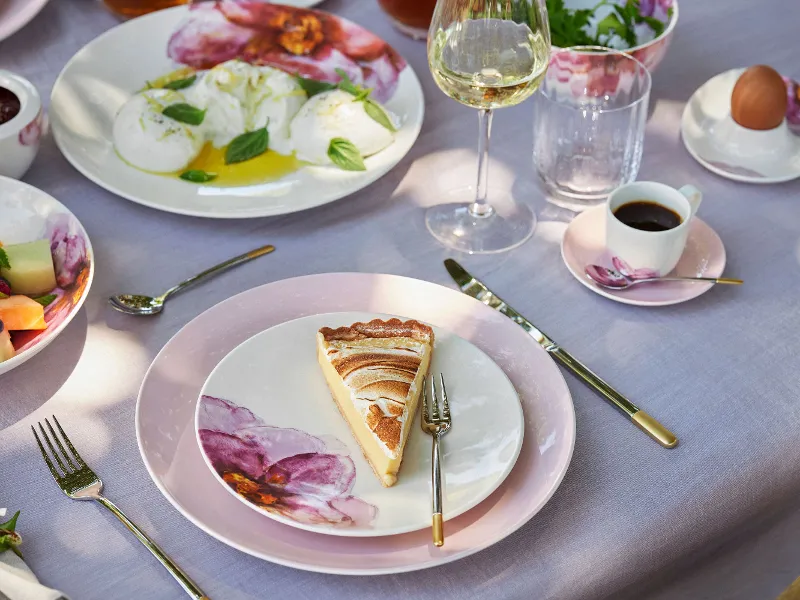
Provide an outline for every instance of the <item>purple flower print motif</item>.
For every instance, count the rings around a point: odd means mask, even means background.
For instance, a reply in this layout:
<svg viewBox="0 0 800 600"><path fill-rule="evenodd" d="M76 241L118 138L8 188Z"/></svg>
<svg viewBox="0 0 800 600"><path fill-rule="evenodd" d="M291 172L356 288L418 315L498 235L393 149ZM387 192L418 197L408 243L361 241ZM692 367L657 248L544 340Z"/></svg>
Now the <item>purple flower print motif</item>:
<svg viewBox="0 0 800 600"><path fill-rule="evenodd" d="M786 117L789 128L795 133L800 135L800 83L785 77L783 77L787 87L788 103L788 107Z"/></svg>
<svg viewBox="0 0 800 600"><path fill-rule="evenodd" d="M616 257L612 257L612 263L615 269L621 273L625 278L635 280L661 277L657 270L643 268L641 269L632 269L625 261L620 258L615 256Z"/></svg>
<svg viewBox="0 0 800 600"><path fill-rule="evenodd" d="M356 469L350 457L333 452L324 441L299 430L268 426L250 411L227 400L205 395L200 398L200 410L198 419L199 437L203 450L217 473L232 490L259 508L304 524L339 527L362 526L371 524L377 514L377 508L350 494L355 481Z"/></svg>
<svg viewBox="0 0 800 600"><path fill-rule="evenodd" d="M70 217L66 214L61 214L49 223L50 230L51 248L56 274L57 282L60 287L66 288L72 285L77 279L79 274L86 265L87 257L87 250L85 241L82 236L70 232Z"/></svg>
<svg viewBox="0 0 800 600"><path fill-rule="evenodd" d="M373 95L379 101L387 101L396 89L399 75L407 65L397 52L379 37L351 22L327 13L252 0L219 0L191 4L187 17L178 27L169 40L167 51L169 58L195 69L208 69L224 61L239 58L252 64L267 65L308 78L336 83L341 79L336 70L343 69L354 82L374 89Z"/></svg>

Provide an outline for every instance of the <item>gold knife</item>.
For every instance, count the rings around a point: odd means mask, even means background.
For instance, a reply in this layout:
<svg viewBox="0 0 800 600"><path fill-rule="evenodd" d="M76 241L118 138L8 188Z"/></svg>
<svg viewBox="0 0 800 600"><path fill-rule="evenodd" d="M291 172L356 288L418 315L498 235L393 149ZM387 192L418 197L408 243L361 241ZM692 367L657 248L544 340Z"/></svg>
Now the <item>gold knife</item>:
<svg viewBox="0 0 800 600"><path fill-rule="evenodd" d="M679 441L672 433L647 413L640 409L556 343L524 317L491 291L488 287L465 270L459 263L452 259L445 259L444 264L450 275L459 287L461 291L503 314L519 325L533 337L548 353L631 420L635 425L665 448L675 448Z"/></svg>

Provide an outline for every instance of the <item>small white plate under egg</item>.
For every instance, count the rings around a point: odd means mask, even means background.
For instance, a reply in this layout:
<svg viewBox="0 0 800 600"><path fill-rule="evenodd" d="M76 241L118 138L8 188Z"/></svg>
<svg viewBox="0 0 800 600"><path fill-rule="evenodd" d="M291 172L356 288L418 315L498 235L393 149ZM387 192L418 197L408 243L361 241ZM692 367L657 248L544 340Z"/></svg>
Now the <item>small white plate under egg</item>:
<svg viewBox="0 0 800 600"><path fill-rule="evenodd" d="M159 79L183 66L170 59L166 51L170 38L189 13L189 7L182 6L161 11L123 23L97 38L82 49L68 62L55 83L51 99L50 117L55 141L67 160L87 178L121 197L157 209L180 214L216 218L250 218L284 214L312 208L343 198L364 188L388 172L408 153L420 131L424 110L422 89L413 70L407 65L400 72L394 92L382 105L396 118L397 129L393 144L365 159L366 171L347 171L331 166L305 166L271 181L244 185L199 184L183 181L177 177L145 172L125 163L114 146L114 120L121 107L150 81ZM358 26L338 17L319 12L323 17L337 19L346 25L345 31Z"/></svg>
<svg viewBox="0 0 800 600"><path fill-rule="evenodd" d="M695 91L684 109L681 126L682 139L687 150L702 166L723 177L742 182L764 184L784 182L800 177L800 137L790 131L785 120L778 128L764 131L749 130L737 124L731 117L731 97L735 84L745 69L734 69L715 76Z"/></svg>

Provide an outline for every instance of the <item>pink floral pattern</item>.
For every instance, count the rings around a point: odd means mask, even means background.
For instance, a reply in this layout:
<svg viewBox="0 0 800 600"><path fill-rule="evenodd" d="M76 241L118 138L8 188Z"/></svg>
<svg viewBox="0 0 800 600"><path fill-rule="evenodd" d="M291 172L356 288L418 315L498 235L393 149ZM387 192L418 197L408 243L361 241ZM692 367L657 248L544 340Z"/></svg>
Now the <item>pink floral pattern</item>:
<svg viewBox="0 0 800 600"><path fill-rule="evenodd" d="M619 257L614 256L612 259L612 263L615 269L624 276L632 280L645 279L659 277L660 273L656 270L643 268L639 269L634 269L628 265L629 264Z"/></svg>
<svg viewBox="0 0 800 600"><path fill-rule="evenodd" d="M651 269L633 269L621 258L614 256L611 260L615 271L601 266L592 264L585 267L585 272L588 277L594 281L604 286L622 288L626 287L629 282L635 280L656 278L660 276L658 271Z"/></svg>
<svg viewBox="0 0 800 600"><path fill-rule="evenodd" d="M187 18L172 35L166 52L173 60L197 69L207 69L227 60L239 58L251 63L276 67L287 72L323 81L336 82L341 80L335 69L343 69L354 83L373 88L373 96L380 101L387 101L395 91L399 76L406 64L396 51L379 37L351 22L325 12L296 8L254 0L219 0L192 4Z"/></svg>
<svg viewBox="0 0 800 600"><path fill-rule="evenodd" d="M18 139L20 144L24 146L33 146L39 143L40 138L43 134L46 127L46 119L44 109L40 109L39 112L33 121L32 121L19 132Z"/></svg>
<svg viewBox="0 0 800 600"><path fill-rule="evenodd" d="M305 524L338 527L369 526L377 515L376 507L350 494L355 482L356 468L351 458L336 452L335 445L296 429L280 428L267 425L249 410L227 400L205 395L200 398L198 430L201 447L217 474L234 492L258 508Z"/></svg>

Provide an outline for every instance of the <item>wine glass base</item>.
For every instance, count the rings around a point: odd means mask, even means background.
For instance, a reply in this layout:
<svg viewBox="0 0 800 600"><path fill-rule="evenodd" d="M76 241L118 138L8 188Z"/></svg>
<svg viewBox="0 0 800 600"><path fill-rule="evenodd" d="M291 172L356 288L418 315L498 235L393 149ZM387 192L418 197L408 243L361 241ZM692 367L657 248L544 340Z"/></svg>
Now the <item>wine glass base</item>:
<svg viewBox="0 0 800 600"><path fill-rule="evenodd" d="M431 233L440 243L454 250L470 254L485 254L505 252L522 245L533 235L537 220L533 210L526 205L515 202L508 192L503 193L490 190L489 201L493 209L491 213L485 216L477 216L470 212L471 200L474 196L473 188L452 191L448 196L461 202L433 206L426 211L426 226Z"/></svg>

